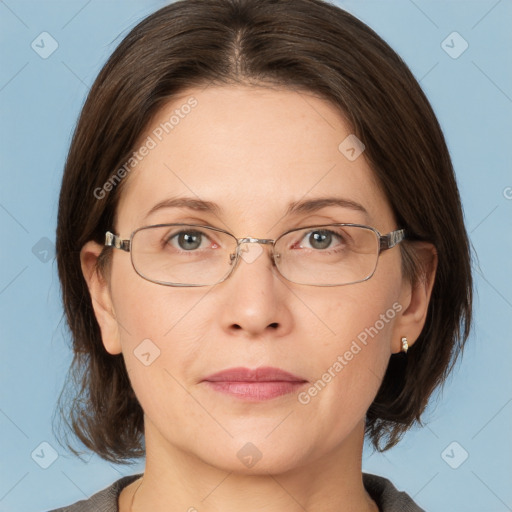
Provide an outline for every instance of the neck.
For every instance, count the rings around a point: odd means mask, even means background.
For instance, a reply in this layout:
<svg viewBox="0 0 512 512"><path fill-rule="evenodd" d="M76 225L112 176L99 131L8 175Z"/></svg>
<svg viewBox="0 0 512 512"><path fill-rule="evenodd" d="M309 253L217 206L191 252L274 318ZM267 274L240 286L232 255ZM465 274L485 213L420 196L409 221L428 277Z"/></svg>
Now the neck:
<svg viewBox="0 0 512 512"><path fill-rule="evenodd" d="M366 491L362 483L361 463L364 429L362 422L342 444L328 453L315 458L314 453L304 459L302 453L297 464L284 471L271 472L264 469L257 470L258 464L249 472L241 473L234 469L216 467L194 455L164 441L146 416L145 430L146 440L146 466L143 478L130 485L119 498L120 512L165 512L181 510L191 512L229 512L237 510L275 512L286 510L290 512L346 512L356 510L363 512L378 512L378 508Z"/></svg>

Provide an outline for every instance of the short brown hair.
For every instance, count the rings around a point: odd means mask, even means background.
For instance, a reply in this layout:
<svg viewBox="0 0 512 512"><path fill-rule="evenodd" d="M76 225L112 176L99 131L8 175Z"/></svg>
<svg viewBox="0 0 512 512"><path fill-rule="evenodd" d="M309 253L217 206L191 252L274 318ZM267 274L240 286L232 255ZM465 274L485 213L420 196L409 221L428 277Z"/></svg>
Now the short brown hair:
<svg viewBox="0 0 512 512"><path fill-rule="evenodd" d="M74 133L64 171L59 204L57 234L57 260L65 312L72 337L74 358L68 376L76 388L72 397L62 392L58 402L66 401L67 412L60 406L61 417L85 445L106 460L119 463L144 455L143 412L131 386L122 355L112 355L105 351L80 264L80 249L90 239L102 244L106 230L112 229L123 181L101 199L94 194L126 162L153 115L176 94L190 87L211 84L246 84L283 86L292 90L306 90L327 100L344 114L354 134L366 145L365 156L388 199L399 226L406 229L410 239L400 246L404 269L412 281L421 278L421 269L414 260L414 239L428 241L437 248L438 264L426 325L407 355L393 354L380 389L367 413L366 432L376 449L383 451L397 443L404 432L419 419L434 389L444 381L468 337L471 321L472 285L469 245L454 173L444 137L431 106L406 64L375 32L347 12L321 0L180 0L159 10L135 26L110 57L91 88ZM105 249L101 261L108 261L109 249Z"/></svg>

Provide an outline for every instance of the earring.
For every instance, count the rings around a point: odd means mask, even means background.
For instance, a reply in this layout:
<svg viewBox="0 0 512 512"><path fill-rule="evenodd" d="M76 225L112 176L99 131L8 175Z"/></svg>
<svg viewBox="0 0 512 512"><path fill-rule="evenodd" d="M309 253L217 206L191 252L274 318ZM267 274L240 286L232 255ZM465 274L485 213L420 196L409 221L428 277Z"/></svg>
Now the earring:
<svg viewBox="0 0 512 512"><path fill-rule="evenodd" d="M408 345L406 336L401 338L402 347L402 351L405 353L407 353L408 349Z"/></svg>

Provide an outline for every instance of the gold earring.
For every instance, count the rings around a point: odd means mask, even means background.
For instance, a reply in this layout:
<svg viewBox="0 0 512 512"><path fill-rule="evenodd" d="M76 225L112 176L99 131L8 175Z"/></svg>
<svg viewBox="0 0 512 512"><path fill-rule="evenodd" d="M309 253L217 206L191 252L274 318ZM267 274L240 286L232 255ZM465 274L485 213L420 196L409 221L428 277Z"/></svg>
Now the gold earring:
<svg viewBox="0 0 512 512"><path fill-rule="evenodd" d="M408 349L408 344L406 336L401 338L402 347L402 351L405 353L407 353Z"/></svg>

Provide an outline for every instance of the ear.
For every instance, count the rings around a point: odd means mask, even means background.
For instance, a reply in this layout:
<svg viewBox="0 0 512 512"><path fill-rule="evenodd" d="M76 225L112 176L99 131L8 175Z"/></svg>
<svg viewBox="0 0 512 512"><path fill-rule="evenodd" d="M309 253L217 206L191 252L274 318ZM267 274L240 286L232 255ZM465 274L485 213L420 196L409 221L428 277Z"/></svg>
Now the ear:
<svg viewBox="0 0 512 512"><path fill-rule="evenodd" d="M111 296L109 283L96 266L99 256L104 247L93 241L89 241L81 248L80 257L82 271L89 290L95 315L101 331L102 341L105 348L109 353L114 355L122 352L121 348L119 326L117 322Z"/></svg>
<svg viewBox="0 0 512 512"><path fill-rule="evenodd" d="M415 242L413 249L420 266L420 274L414 284L407 280L404 280L400 297L400 304L402 308L400 315L395 323L393 331L392 352L395 353L402 351L401 339L406 336L409 347L413 345L419 336L425 324L432 291L436 273L438 260L436 248L431 244L424 242Z"/></svg>

